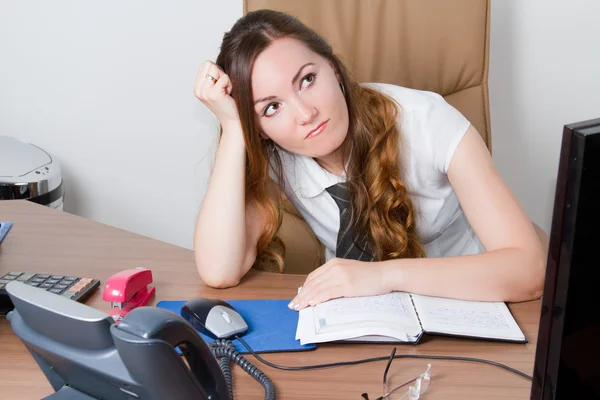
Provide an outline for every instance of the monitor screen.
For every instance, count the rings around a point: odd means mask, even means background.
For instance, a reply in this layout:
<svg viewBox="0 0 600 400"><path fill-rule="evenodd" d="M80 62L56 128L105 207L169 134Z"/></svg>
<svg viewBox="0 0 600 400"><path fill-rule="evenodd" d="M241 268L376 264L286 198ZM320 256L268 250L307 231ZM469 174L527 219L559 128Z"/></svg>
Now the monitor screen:
<svg viewBox="0 0 600 400"><path fill-rule="evenodd" d="M600 262L598 257L600 220L600 118L564 126L547 263L546 277L542 304L531 395L531 400L552 399L585 399L600 398L600 299L597 291L600 287Z"/></svg>

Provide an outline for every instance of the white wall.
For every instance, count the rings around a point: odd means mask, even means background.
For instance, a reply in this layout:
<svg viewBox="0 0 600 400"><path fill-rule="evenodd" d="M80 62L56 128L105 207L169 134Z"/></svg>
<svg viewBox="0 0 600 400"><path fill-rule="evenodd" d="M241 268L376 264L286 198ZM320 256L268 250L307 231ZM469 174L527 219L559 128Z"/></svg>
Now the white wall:
<svg viewBox="0 0 600 400"><path fill-rule="evenodd" d="M215 146L217 123L209 111L192 96L192 87L200 62L215 58L223 34L242 13L242 0L130 0L126 1L0 0L0 134L33 142L55 155L61 162L66 183L65 211L162 240L190 248L196 215L205 189ZM596 22L600 7L596 0L492 0L490 84L494 158L503 176L522 202L531 218L548 231L549 227L562 125L600 116L600 78L593 65L600 65L600 26Z"/></svg>
<svg viewBox="0 0 600 400"><path fill-rule="evenodd" d="M600 117L600 25L598 21L600 14L600 2L596 0L492 0L491 17L490 73L489 79L493 150L493 157L500 172L523 205L531 219L548 232L550 228L563 125Z"/></svg>
<svg viewBox="0 0 600 400"><path fill-rule="evenodd" d="M92 1L66 0L0 0L0 135L11 136L37 144L61 161L66 186L65 211L172 243L191 248L196 215L207 183L209 167L213 156L218 127L215 117L193 96L192 89L200 62L216 57L223 34L242 14L242 0L127 0Z"/></svg>

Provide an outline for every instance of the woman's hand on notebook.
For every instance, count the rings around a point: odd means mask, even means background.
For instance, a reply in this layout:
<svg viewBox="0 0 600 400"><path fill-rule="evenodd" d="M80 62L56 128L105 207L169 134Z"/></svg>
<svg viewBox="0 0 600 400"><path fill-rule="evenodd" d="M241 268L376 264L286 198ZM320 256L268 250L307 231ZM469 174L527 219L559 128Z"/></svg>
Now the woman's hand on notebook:
<svg viewBox="0 0 600 400"><path fill-rule="evenodd" d="M334 258L309 274L301 290L288 306L292 309L300 310L306 307L318 304L328 300L343 297L351 297L375 295L391 292L383 278L382 268L383 264L379 262L365 262L338 258Z"/></svg>

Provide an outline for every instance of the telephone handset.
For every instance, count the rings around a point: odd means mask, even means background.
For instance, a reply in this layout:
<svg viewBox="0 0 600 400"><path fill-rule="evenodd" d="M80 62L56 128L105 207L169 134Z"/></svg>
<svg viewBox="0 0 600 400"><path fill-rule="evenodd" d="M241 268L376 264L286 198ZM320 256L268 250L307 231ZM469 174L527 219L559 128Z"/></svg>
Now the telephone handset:
<svg viewBox="0 0 600 400"><path fill-rule="evenodd" d="M7 316L13 330L29 350L56 392L46 398L51 400L108 398L115 399L184 399L231 400L229 388L215 356L190 324L181 317L166 310L150 307L142 307L131 310L117 326L109 315L85 305L19 282L14 281L7 284L6 289L15 307ZM182 351L183 357L177 353L176 346Z"/></svg>
<svg viewBox="0 0 600 400"><path fill-rule="evenodd" d="M161 380L170 383L160 388L166 390L155 398L172 398L172 388L177 387L189 393L201 392L205 399L230 399L226 380L215 358L206 344L191 325L181 317L169 311L148 307L141 307L131 311L121 320L120 325L113 324L110 329L116 348L127 369L135 380L146 387ZM174 351L175 347L182 349L182 356L186 359L188 366L183 363L180 356ZM139 368L144 365L154 365L158 368ZM169 366L164 365L167 360Z"/></svg>

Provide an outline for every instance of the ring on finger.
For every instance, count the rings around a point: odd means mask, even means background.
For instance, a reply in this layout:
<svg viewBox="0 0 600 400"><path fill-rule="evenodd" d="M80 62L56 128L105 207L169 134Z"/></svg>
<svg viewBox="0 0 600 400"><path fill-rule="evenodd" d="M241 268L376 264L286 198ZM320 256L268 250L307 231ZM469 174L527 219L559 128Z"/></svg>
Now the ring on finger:
<svg viewBox="0 0 600 400"><path fill-rule="evenodd" d="M217 79L209 74L208 75L207 73L206 78L212 81L214 85L217 81Z"/></svg>

